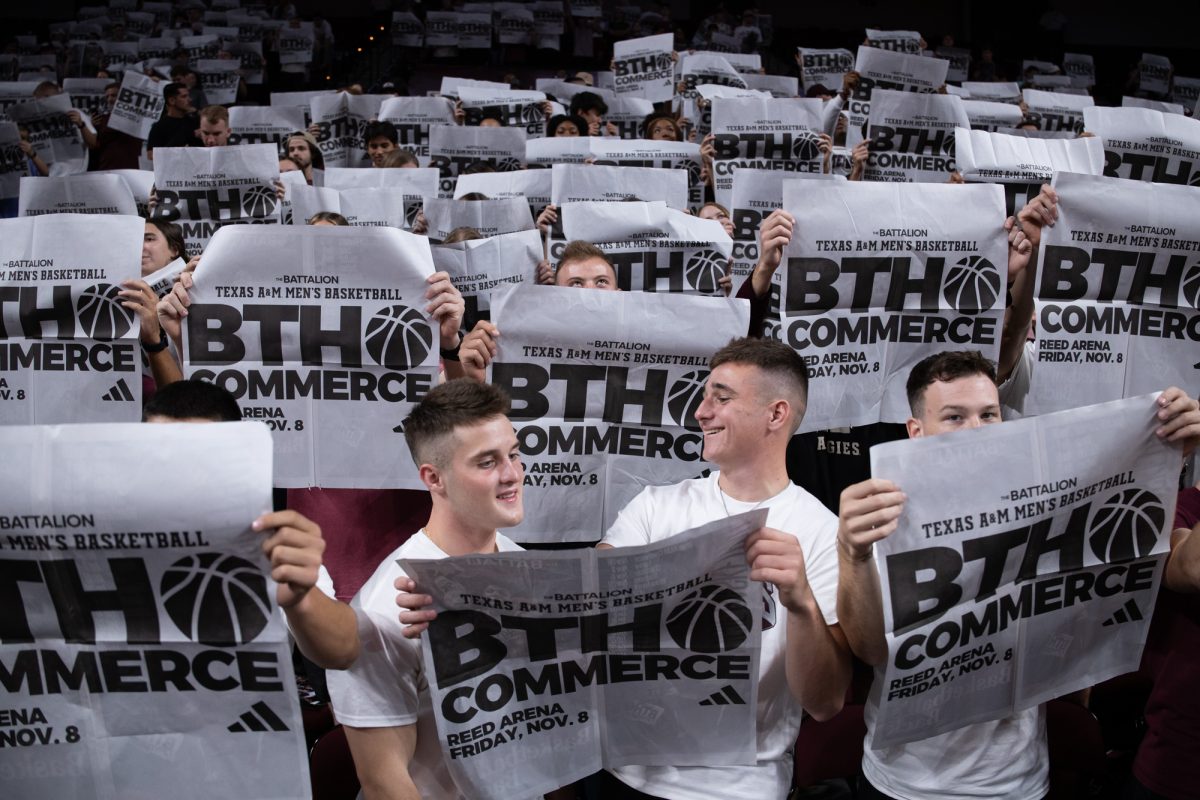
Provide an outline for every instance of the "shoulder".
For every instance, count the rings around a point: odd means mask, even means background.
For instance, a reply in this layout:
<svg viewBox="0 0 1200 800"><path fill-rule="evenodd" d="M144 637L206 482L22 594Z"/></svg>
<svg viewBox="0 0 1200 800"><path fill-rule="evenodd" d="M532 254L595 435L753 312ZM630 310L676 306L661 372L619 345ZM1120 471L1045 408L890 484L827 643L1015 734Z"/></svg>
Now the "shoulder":
<svg viewBox="0 0 1200 800"><path fill-rule="evenodd" d="M406 574L397 562L400 558L434 558L442 556L423 531L418 531L384 558L369 579L364 582L351 604L369 614L381 613L390 616L395 609L395 580Z"/></svg>

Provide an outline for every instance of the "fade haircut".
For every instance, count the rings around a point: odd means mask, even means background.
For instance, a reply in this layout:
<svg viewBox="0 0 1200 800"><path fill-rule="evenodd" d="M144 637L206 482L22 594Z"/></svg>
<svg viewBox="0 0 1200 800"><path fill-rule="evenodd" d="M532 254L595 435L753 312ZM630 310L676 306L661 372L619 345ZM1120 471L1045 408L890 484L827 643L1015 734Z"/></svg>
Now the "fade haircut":
<svg viewBox="0 0 1200 800"><path fill-rule="evenodd" d="M458 427L477 425L495 417L508 415L511 400L500 387L466 378L459 378L437 386L418 404L404 421L404 435L413 459L418 468L423 464L431 464L441 469L446 467L453 448L453 434Z"/></svg>
<svg viewBox="0 0 1200 800"><path fill-rule="evenodd" d="M194 379L177 381L158 389L150 400L146 402L143 411L143 422L155 417L161 417L172 420L204 419L216 422L226 422L241 421L242 414L235 398L224 388L208 382Z"/></svg>
<svg viewBox="0 0 1200 800"><path fill-rule="evenodd" d="M809 378L807 364L790 346L774 340L746 337L733 339L712 356L709 363L710 371L724 364L736 364L754 366L761 372L760 393L764 401L786 399L794 410L790 433L796 433L806 409Z"/></svg>
<svg viewBox="0 0 1200 800"><path fill-rule="evenodd" d="M997 376L994 364L977 351L962 350L941 352L927 357L919 362L913 367L906 384L906 389L911 413L914 418L919 418L923 415L925 390L935 382L949 382L962 378L981 375L996 383Z"/></svg>

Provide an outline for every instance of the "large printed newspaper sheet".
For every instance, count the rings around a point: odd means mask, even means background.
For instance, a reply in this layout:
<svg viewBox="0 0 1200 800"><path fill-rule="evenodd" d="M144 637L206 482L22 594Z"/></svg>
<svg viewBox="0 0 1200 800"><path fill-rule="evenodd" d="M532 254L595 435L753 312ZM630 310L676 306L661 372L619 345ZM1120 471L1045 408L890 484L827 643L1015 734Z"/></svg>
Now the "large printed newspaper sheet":
<svg viewBox="0 0 1200 800"><path fill-rule="evenodd" d="M99 800L169 796L178 800L207 800L214 797L307 798L310 794L305 746L288 641L261 546L263 536L249 524L270 507L270 438L264 426L247 423L154 425L132 424L0 427L0 554L13 580L0 625L0 675L4 676L6 724L0 731L0 766L6 797ZM186 463L187 491L164 491Z"/></svg>
<svg viewBox="0 0 1200 800"><path fill-rule="evenodd" d="M854 67L855 55L846 49L818 49L798 47L797 51L800 64L800 78L806 91L819 84L833 91L841 91L843 76Z"/></svg>
<svg viewBox="0 0 1200 800"><path fill-rule="evenodd" d="M674 80L675 71L674 38L670 33L614 42L614 88L617 93L638 96L653 102L668 101L673 98L675 89Z"/></svg>
<svg viewBox="0 0 1200 800"><path fill-rule="evenodd" d="M846 104L848 119L846 146L852 147L864 138L862 130L870 115L872 94L875 88L922 93L935 93L945 82L949 62L945 60L860 46L857 52L855 69L860 75L859 81Z"/></svg>
<svg viewBox="0 0 1200 800"><path fill-rule="evenodd" d="M51 214L0 221L0 425L96 422L133 422L140 418L142 389L138 318L121 305L120 282L140 276L140 256L145 224L139 217L98 214Z"/></svg>
<svg viewBox="0 0 1200 800"><path fill-rule="evenodd" d="M399 139L398 143L399 147L411 150L418 158L421 163L427 165L429 158L429 131L431 125L440 124L454 125L453 104L448 99L441 97L392 97L384 100L379 108L378 119L391 122L396 126Z"/></svg>
<svg viewBox="0 0 1200 800"><path fill-rule="evenodd" d="M1181 461L1179 450L1157 439L1154 395L1140 397L966 431L881 445L871 448L872 476L894 481L908 497L896 531L876 545L889 657L872 690L878 709L872 746L879 748L936 735L973 722L995 719L1138 668L1166 554Z"/></svg>
<svg viewBox="0 0 1200 800"><path fill-rule="evenodd" d="M33 216L51 213L71 213L136 215L137 209L133 194L124 179L117 175L109 174L86 173L59 177L26 176L21 178L18 216Z"/></svg>
<svg viewBox="0 0 1200 800"><path fill-rule="evenodd" d="M488 163L495 171L504 172L525 169L526 133L518 128L470 127L447 125L431 125L429 131L429 166L440 170L439 193L446 198L454 195L455 181L464 169L480 161Z"/></svg>
<svg viewBox="0 0 1200 800"><path fill-rule="evenodd" d="M363 167L367 162L366 143L362 137L368 123L377 117L386 95L351 95L345 92L334 94L320 94L312 97L310 104L312 123L318 126L319 131L316 137L327 167Z"/></svg>
<svg viewBox="0 0 1200 800"><path fill-rule="evenodd" d="M465 796L485 800L538 796L606 767L626 765L728 765L754 763L758 665L761 630L761 588L750 580L743 543L767 518L762 510L722 519L647 546L562 553L512 553L400 562L404 571L433 596L438 615L423 638L422 651L440 744L455 782Z"/></svg>
<svg viewBox="0 0 1200 800"><path fill-rule="evenodd" d="M1103 141L1104 161L1104 174L1108 176L1155 182L1194 185L1193 181L1200 176L1200 120L1144 108L1124 107L1120 108L1090 107L1083 110L1085 128Z"/></svg>
<svg viewBox="0 0 1200 800"><path fill-rule="evenodd" d="M634 292L583 291L559 287L520 285L494 289L491 299L492 321L502 333L489 378L512 395L512 417L526 466L525 519L509 536L521 542L598 541L621 508L648 483L663 484L697 476L706 468L701 461L702 440L694 414L702 398L709 357L732 338L745 335L750 310L745 300Z"/></svg>
<svg viewBox="0 0 1200 800"><path fill-rule="evenodd" d="M807 360L811 376L809 403L800 431L882 422L904 422L910 414L904 385L911 367L924 357L949 348L979 350L994 361L998 355L1007 275L1007 244L1002 190L995 185L899 184L855 183L836 181L787 181L783 188L783 207L797 219L791 241L784 254L780 338Z"/></svg>
<svg viewBox="0 0 1200 800"><path fill-rule="evenodd" d="M1037 360L1027 409L1041 413L1160 390L1173 385L1188 388L1192 394L1200 378L1200 200L1200 188L1121 179L1060 173L1053 184L1059 195L1059 222L1043 233L1037 276Z"/></svg>
<svg viewBox="0 0 1200 800"><path fill-rule="evenodd" d="M712 124L714 160L712 165L715 195L718 202L729 208L732 201L734 176L737 170L745 168L781 170L801 174L819 174L823 172L823 155L820 148L820 134L822 130L822 107L820 99L800 98L717 97L712 102Z"/></svg>
<svg viewBox="0 0 1200 800"><path fill-rule="evenodd" d="M946 182L955 169L955 127L969 127L969 121L960 98L949 94L921 94L877 88L873 91L868 122L869 156L865 166L863 179L869 181Z"/></svg>
<svg viewBox="0 0 1200 800"><path fill-rule="evenodd" d="M236 106L229 109L230 145L265 143L274 144L281 149L286 137L291 133L303 131L305 127L303 108L283 106Z"/></svg>
<svg viewBox="0 0 1200 800"><path fill-rule="evenodd" d="M159 119L164 108L163 87L159 82L132 70L126 70L123 75L117 101L109 118L109 127L138 139L146 139L150 129Z"/></svg>
<svg viewBox="0 0 1200 800"><path fill-rule="evenodd" d="M959 171L967 183L998 183L1004 188L1007 215L1014 215L1039 193L1043 184L1050 182L1056 173L1065 172L1100 175L1104 164L1104 151L1097 137L1062 139L1045 139L959 128L955 135L956 159Z"/></svg>
<svg viewBox="0 0 1200 800"><path fill-rule="evenodd" d="M70 97L65 93L10 106L7 110L8 117L28 131L30 143L41 158L51 167L55 174L70 174L86 172L88 158L81 131L67 116L72 109Z"/></svg>
<svg viewBox="0 0 1200 800"><path fill-rule="evenodd" d="M426 239L388 227L232 226L215 235L197 269L184 334L184 369L189 377L211 381L232 392L247 418L263 419L274 431L276 487L421 488L400 427L411 408L437 383L438 331L425 310L426 278L434 272Z"/></svg>
<svg viewBox="0 0 1200 800"><path fill-rule="evenodd" d="M491 320L491 294L498 287L508 284L531 283L535 280L538 263L542 260L543 246L540 232L536 230L524 230L516 232L500 234L486 238L433 246L431 249L435 270L447 272L453 285L462 294L465 305L463 330L473 329L476 320Z"/></svg>

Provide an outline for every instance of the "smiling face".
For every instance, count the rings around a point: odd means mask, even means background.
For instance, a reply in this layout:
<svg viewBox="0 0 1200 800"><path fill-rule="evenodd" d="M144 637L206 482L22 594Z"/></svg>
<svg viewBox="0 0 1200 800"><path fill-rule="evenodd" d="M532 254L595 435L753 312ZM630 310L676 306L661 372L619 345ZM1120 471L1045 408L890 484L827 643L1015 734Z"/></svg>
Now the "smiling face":
<svg viewBox="0 0 1200 800"><path fill-rule="evenodd" d="M947 381L935 381L925 388L919 408L920 415L909 419L907 424L909 436L913 438L978 427L1002 422L997 386L987 375L974 374Z"/></svg>
<svg viewBox="0 0 1200 800"><path fill-rule="evenodd" d="M706 383L704 397L695 414L703 435L703 458L726 469L757 459L771 431L771 400L763 397L764 389L761 369L750 364L724 363L712 370Z"/></svg>
<svg viewBox="0 0 1200 800"><path fill-rule="evenodd" d="M145 222L144 237L141 259L141 271L142 277L148 275L164 267L180 254L173 251L168 241L159 228L150 222Z"/></svg>
<svg viewBox="0 0 1200 800"><path fill-rule="evenodd" d="M477 424L458 426L451 436L452 449L443 467L437 470L441 477L440 486L430 488L435 491L439 489L459 523L465 528L481 531L492 531L517 525L523 520L522 492L524 469L512 424L506 416L495 416Z"/></svg>
<svg viewBox="0 0 1200 800"><path fill-rule="evenodd" d="M385 156L389 153L396 149L396 144L385 136L375 136L367 144L367 153L375 167L381 167Z"/></svg>

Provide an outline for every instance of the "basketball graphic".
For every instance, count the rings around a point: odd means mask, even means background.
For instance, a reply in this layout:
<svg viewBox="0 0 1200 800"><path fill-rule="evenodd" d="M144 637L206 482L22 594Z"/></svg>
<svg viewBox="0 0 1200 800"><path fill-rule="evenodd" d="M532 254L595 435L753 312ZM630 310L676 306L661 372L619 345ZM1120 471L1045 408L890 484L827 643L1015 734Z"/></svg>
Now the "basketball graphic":
<svg viewBox="0 0 1200 800"><path fill-rule="evenodd" d="M242 209L249 218L265 218L274 212L277 204L274 188L262 186L250 188L243 193L242 202Z"/></svg>
<svg viewBox="0 0 1200 800"><path fill-rule="evenodd" d="M688 160L678 165L688 170L689 178L689 186L695 186L699 184L701 180L701 165L698 161Z"/></svg>
<svg viewBox="0 0 1200 800"><path fill-rule="evenodd" d="M164 571L160 587L163 605L171 619L183 634L193 641L212 646L227 646L247 643L255 639L265 627L270 617L271 607L267 584L259 568L244 559L218 553L198 553L179 559Z"/></svg>
<svg viewBox="0 0 1200 800"><path fill-rule="evenodd" d="M708 375L707 371L696 370L686 373L673 383L669 390L667 397L667 407L672 419L678 424L689 429L698 430L699 426L695 418L695 413L703 399L705 383Z"/></svg>
<svg viewBox="0 0 1200 800"><path fill-rule="evenodd" d="M530 103L522 107L521 112L522 121L526 124L535 124L543 122L545 118L542 109L539 105Z"/></svg>
<svg viewBox="0 0 1200 800"><path fill-rule="evenodd" d="M87 336L98 341L111 341L125 335L132 327L132 314L120 305L119 286L110 284L95 284L82 291L76 301L78 323Z"/></svg>
<svg viewBox="0 0 1200 800"><path fill-rule="evenodd" d="M719 252L714 250L702 250L694 253L688 258L685 267L685 279L690 287L700 293L710 295L719 293L718 279L725 274L728 259Z"/></svg>
<svg viewBox="0 0 1200 800"><path fill-rule="evenodd" d="M697 653L720 653L736 649L748 638L753 626L753 615L738 593L728 588L714 584L707 584L685 596L671 611L666 620L666 626L673 640L680 646Z"/></svg>
<svg viewBox="0 0 1200 800"><path fill-rule="evenodd" d="M410 230L415 223L418 215L422 209L422 199L418 198L411 202L406 202L405 207L405 228Z"/></svg>
<svg viewBox="0 0 1200 800"><path fill-rule="evenodd" d="M1198 169L1192 173L1189 179L1188 185L1193 186L1200 186L1200 169Z"/></svg>
<svg viewBox="0 0 1200 800"><path fill-rule="evenodd" d="M805 132L800 132L793 137L792 150L793 155L797 160L806 161L814 160L820 158L819 138L811 133Z"/></svg>
<svg viewBox="0 0 1200 800"><path fill-rule="evenodd" d="M518 171L524 169L524 167L519 160L512 158L503 158L496 161L496 171L501 172Z"/></svg>
<svg viewBox="0 0 1200 800"><path fill-rule="evenodd" d="M766 631L774 627L777 621L777 610L776 601L774 595L774 585L763 581L762 586L763 616L762 619L762 630Z"/></svg>
<svg viewBox="0 0 1200 800"><path fill-rule="evenodd" d="M942 142L942 152L947 155L953 157L955 153L955 143L954 132L950 131Z"/></svg>
<svg viewBox="0 0 1200 800"><path fill-rule="evenodd" d="M432 349L433 333L429 324L418 310L400 305L393 305L382 309L374 314L368 322L365 335L365 345L368 352L379 365L393 369L403 370L423 362Z"/></svg>
<svg viewBox="0 0 1200 800"><path fill-rule="evenodd" d="M1148 555L1152 551L1166 520L1165 508L1159 498L1147 491L1138 489L1125 489L1111 496L1103 503L1094 508L1088 524L1087 538L1093 553L1103 562L1110 563L1126 561Z"/></svg>
<svg viewBox="0 0 1200 800"><path fill-rule="evenodd" d="M1191 266L1185 274L1181 284L1182 294L1185 302L1195 309L1200 310L1200 262Z"/></svg>
<svg viewBox="0 0 1200 800"><path fill-rule="evenodd" d="M943 289L943 295L953 308L964 314L975 314L991 309L998 299L1001 286L1000 275L991 262L980 256L970 256L960 260L948 270Z"/></svg>

